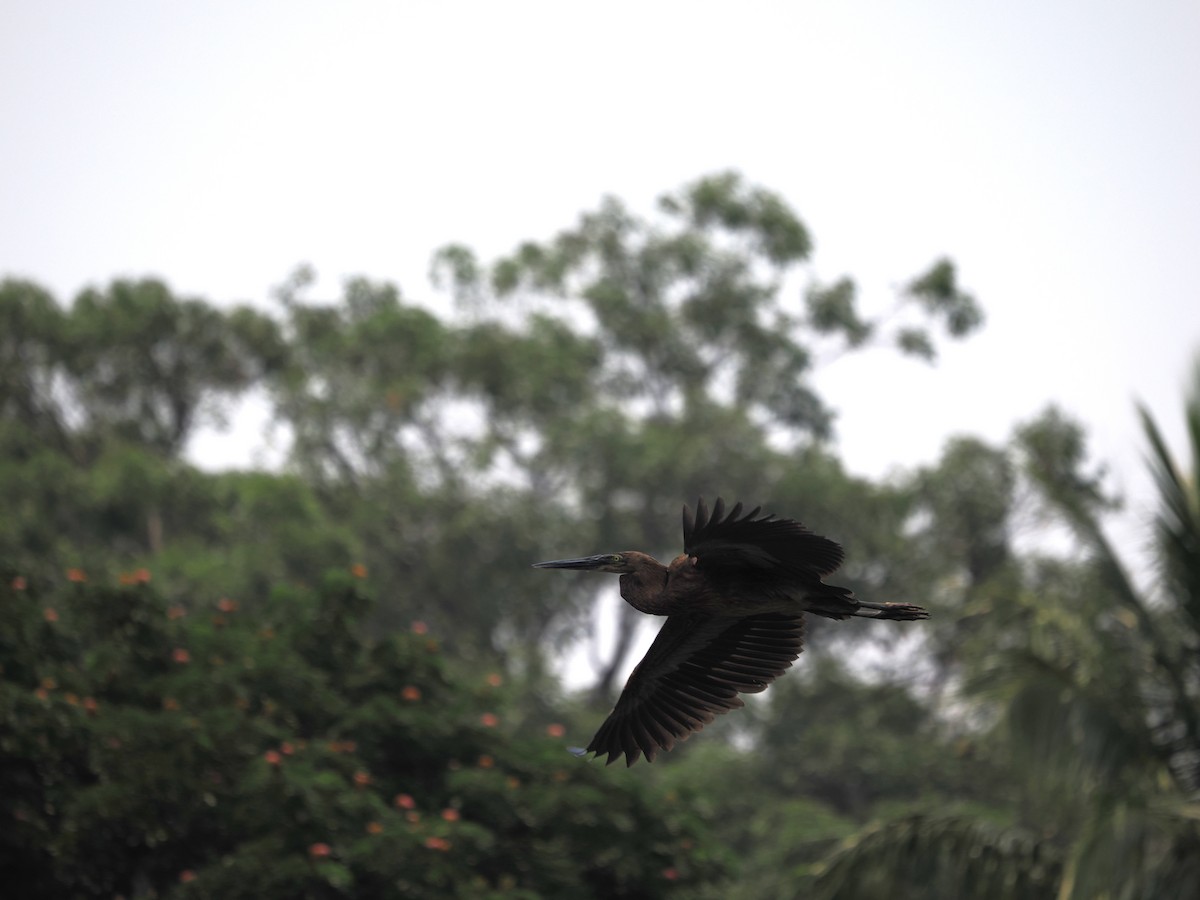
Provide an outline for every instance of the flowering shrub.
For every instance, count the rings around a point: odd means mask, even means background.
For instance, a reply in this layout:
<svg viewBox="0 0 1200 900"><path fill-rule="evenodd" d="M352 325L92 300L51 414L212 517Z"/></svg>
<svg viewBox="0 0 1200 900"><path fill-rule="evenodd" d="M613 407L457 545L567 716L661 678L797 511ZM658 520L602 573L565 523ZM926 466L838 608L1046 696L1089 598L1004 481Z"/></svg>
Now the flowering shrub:
<svg viewBox="0 0 1200 900"><path fill-rule="evenodd" d="M56 584L0 572L0 816L0 866L12 897L131 896L149 891L160 897L659 897L721 877L725 865L694 813L648 789L645 777L573 758L562 745L562 725L518 730L494 675L457 679L425 628L414 627L386 641L366 641L358 623L369 607L352 570L331 574L317 591L281 590L255 603L216 599L221 618L181 614L181 605L160 598L149 575L105 586L70 571ZM211 609L215 601L192 597L182 606Z"/></svg>

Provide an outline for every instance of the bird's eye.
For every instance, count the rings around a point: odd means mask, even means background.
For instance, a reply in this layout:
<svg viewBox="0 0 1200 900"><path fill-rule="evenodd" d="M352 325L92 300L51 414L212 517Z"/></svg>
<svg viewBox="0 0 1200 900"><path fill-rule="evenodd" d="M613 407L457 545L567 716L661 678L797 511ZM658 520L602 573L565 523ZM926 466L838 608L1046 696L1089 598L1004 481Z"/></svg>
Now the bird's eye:
<svg viewBox="0 0 1200 900"><path fill-rule="evenodd" d="M623 560L622 555L615 554L611 556L611 562L615 564L620 564Z"/></svg>

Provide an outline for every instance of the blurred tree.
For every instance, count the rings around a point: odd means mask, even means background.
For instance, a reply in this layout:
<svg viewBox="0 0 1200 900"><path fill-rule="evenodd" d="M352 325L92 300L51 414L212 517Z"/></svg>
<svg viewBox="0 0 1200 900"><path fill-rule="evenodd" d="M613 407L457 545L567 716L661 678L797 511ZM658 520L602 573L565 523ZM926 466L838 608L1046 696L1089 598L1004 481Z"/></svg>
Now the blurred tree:
<svg viewBox="0 0 1200 900"><path fill-rule="evenodd" d="M221 407L215 402L219 397L236 395L260 380L264 373L280 363L283 350L273 320L245 306L224 312L201 300L176 298L162 282L117 280L106 291L86 290L77 297L68 317L69 357L64 361L72 380L70 413L82 417L84 430L119 438L170 457L178 457L202 415L208 414L220 419Z"/></svg>
<svg viewBox="0 0 1200 900"><path fill-rule="evenodd" d="M0 284L0 424L7 454L26 456L39 444L45 444L68 456L77 449L71 434L65 397L66 359L68 355L67 317L49 294L31 282L5 278Z"/></svg>
<svg viewBox="0 0 1200 900"><path fill-rule="evenodd" d="M183 537L200 517L201 478L179 458L199 421L223 418L222 401L247 390L282 361L283 350L274 321L243 306L226 313L198 300L178 300L160 281L115 281L106 291L84 290L69 310L61 310L49 295L27 282L5 280L0 289L0 451L0 480L8 513L0 524L0 556L54 569L114 556L113 566L163 551L169 537Z"/></svg>
<svg viewBox="0 0 1200 900"><path fill-rule="evenodd" d="M1070 527L1086 555L1079 560L1031 559L1024 563L1016 589L1001 602L998 595L975 594L977 627L961 649L967 696L983 701L995 717L986 739L1025 774L1018 786L1016 831L998 832L969 817L923 816L872 829L848 841L817 881L819 897L892 897L1180 897L1200 895L1200 811L1196 798L1200 768L1200 634L1194 573L1200 570L1200 496L1196 474L1186 477L1173 460L1152 417L1142 412L1159 499L1157 546L1161 577L1153 598L1136 585L1101 526L1100 515L1112 506L1096 474L1086 473L1083 430L1054 409L1017 432L1013 457L1046 510ZM1200 459L1200 366L1185 408L1192 465Z"/></svg>

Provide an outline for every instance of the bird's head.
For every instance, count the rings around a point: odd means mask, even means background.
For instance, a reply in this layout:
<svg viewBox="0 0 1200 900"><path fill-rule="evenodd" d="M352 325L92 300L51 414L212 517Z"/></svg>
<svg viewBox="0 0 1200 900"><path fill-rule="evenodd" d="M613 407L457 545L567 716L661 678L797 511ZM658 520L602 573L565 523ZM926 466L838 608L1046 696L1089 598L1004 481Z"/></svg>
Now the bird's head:
<svg viewBox="0 0 1200 900"><path fill-rule="evenodd" d="M634 567L630 553L610 553L578 558L555 560L535 563L534 568L586 570L623 574L634 571Z"/></svg>

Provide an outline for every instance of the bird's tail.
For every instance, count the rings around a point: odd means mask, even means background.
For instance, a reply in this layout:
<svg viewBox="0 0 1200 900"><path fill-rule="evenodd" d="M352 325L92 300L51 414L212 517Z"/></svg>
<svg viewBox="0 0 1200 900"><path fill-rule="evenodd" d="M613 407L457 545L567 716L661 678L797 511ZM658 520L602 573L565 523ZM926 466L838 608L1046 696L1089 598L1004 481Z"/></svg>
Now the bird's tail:
<svg viewBox="0 0 1200 900"><path fill-rule="evenodd" d="M836 586L822 584L820 593L810 593L805 599L805 611L833 619L844 619L850 616L892 620L916 620L929 618L929 613L922 607L913 604L897 603L880 603L858 600L849 589Z"/></svg>

